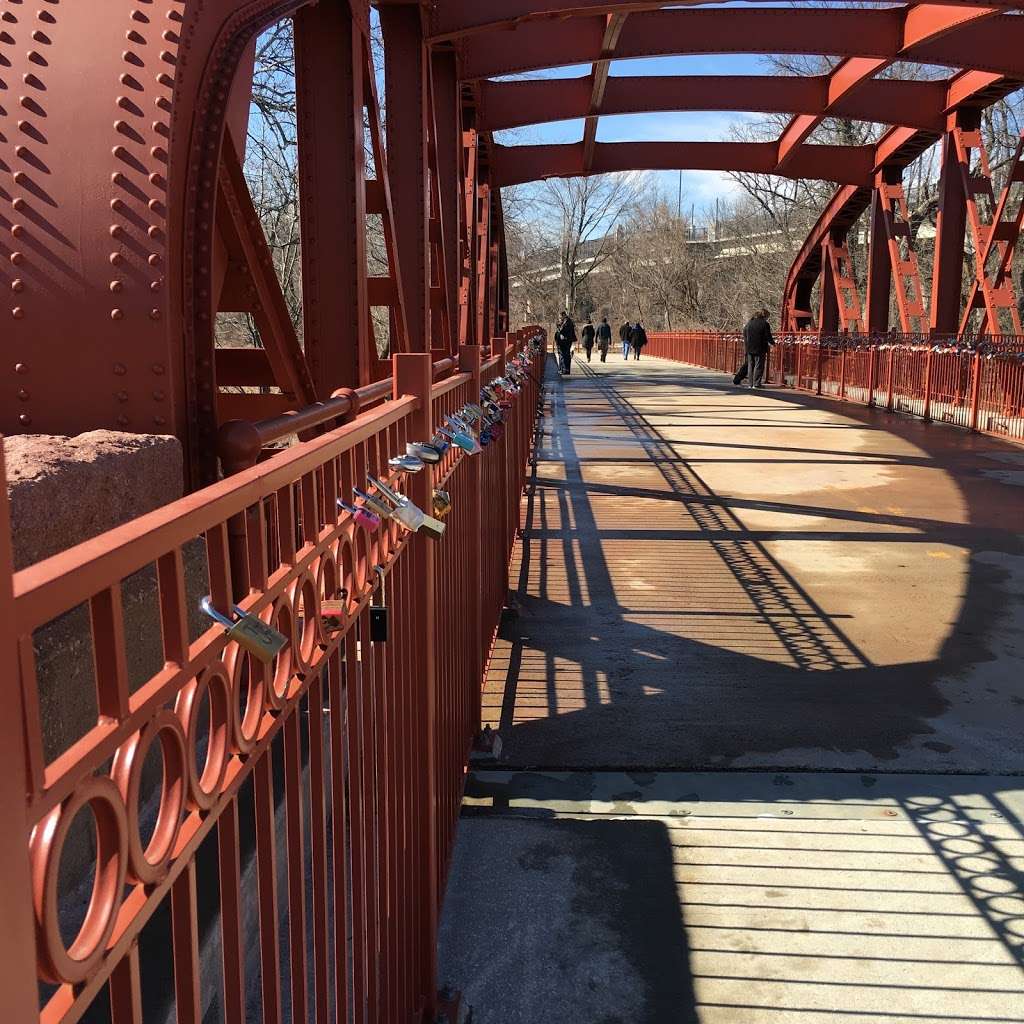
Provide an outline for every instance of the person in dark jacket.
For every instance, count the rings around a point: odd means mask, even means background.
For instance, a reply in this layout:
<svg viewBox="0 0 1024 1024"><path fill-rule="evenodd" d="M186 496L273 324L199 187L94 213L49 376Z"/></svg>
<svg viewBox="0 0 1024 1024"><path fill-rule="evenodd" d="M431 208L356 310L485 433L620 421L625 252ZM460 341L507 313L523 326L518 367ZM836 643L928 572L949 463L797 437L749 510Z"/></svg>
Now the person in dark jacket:
<svg viewBox="0 0 1024 1024"><path fill-rule="evenodd" d="M644 328L641 322L637 321L630 331L629 340L630 347L635 354L634 359L639 360L642 349L647 343L648 339Z"/></svg>
<svg viewBox="0 0 1024 1024"><path fill-rule="evenodd" d="M555 339L559 354L560 369L561 375L569 375L571 370L572 351L577 339L575 324L569 315L568 311L564 311L557 330Z"/></svg>
<svg viewBox="0 0 1024 1024"><path fill-rule="evenodd" d="M601 322L598 326L596 334L597 341L597 345L600 355L600 362L605 362L611 343L611 329L606 317L603 317Z"/></svg>
<svg viewBox="0 0 1024 1024"><path fill-rule="evenodd" d="M624 359L628 360L630 351L630 341L629 341L632 325L627 320L619 327L619 335L622 346L622 352Z"/></svg>
<svg viewBox="0 0 1024 1024"><path fill-rule="evenodd" d="M768 319L767 309L761 309L754 313L743 328L745 361L733 379L734 384L739 385L748 377L750 389L763 387L763 381L768 353L774 342Z"/></svg>
<svg viewBox="0 0 1024 1024"><path fill-rule="evenodd" d="M587 322L583 328L581 334L583 346L585 350L588 363L591 362L591 356L595 341L595 329L590 318L588 318Z"/></svg>

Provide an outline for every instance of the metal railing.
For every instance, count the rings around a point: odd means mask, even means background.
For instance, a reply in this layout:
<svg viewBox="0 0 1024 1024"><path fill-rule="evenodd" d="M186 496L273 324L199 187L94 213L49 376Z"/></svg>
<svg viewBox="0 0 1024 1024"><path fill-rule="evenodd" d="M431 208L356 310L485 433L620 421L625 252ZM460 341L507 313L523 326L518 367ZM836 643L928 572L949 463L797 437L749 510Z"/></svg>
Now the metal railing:
<svg viewBox="0 0 1024 1024"><path fill-rule="evenodd" d="M4 579L0 593L0 653L5 659L6 775L0 798L8 834L0 842L4 884L7 1019L71 1023L97 1007L115 1024L139 1024L144 1006L166 997L168 1016L197 1024L211 1013L230 1024L254 1020L402 1022L435 1008L437 920L470 745L479 728L482 677L507 590L507 572L540 397L543 331L531 327L511 336L503 354L483 362L478 348L464 348L452 373L436 383L429 355L398 355L391 399L312 440L299 443L217 484ZM94 693L66 697L95 700L95 724L57 751L48 749L32 642L41 629L80 605L88 609ZM507 414L503 435L474 456L453 448L434 466L406 476L389 470L387 458L432 435L443 415L479 398L481 384L504 374L509 357L528 352L530 372ZM365 531L335 505L372 474L391 482L429 512L434 487L449 491L453 506L440 544L386 521L377 532ZM156 575L152 630L160 635L161 663L139 681L128 669L139 638L125 627L122 581L149 567ZM221 611L235 603L284 635L289 643L266 665L210 621L196 621L194 593L207 594ZM61 864L78 818L92 830L81 885ZM243 523L244 588L232 559L229 524ZM382 643L371 622L373 602L387 605L388 637ZM167 929L158 958L140 955L147 933ZM320 613L327 600L341 600L341 615L333 621ZM172 971L161 993L156 962ZM0 553L10 565L6 534Z"/></svg>
<svg viewBox="0 0 1024 1024"><path fill-rule="evenodd" d="M769 357L768 380L807 391L912 415L927 421L939 421L1019 441L1024 439L1024 337L1002 335L971 339L901 334L820 336L816 333L780 335ZM647 354L733 374L745 360L740 333L651 333Z"/></svg>

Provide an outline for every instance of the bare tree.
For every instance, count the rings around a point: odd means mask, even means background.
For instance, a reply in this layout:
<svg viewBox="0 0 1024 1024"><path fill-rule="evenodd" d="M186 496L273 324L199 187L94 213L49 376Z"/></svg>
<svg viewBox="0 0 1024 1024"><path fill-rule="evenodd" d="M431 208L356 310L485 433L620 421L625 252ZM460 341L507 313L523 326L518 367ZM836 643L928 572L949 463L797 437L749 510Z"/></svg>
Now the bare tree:
<svg viewBox="0 0 1024 1024"><path fill-rule="evenodd" d="M622 173L581 178L551 179L546 182L538 198L538 207L547 214L550 232L556 232L561 280L561 289L564 307L574 315L585 312L579 308L579 301L584 284L611 259L619 247L621 235L617 230L626 214L635 204L646 182L646 176L634 173Z"/></svg>

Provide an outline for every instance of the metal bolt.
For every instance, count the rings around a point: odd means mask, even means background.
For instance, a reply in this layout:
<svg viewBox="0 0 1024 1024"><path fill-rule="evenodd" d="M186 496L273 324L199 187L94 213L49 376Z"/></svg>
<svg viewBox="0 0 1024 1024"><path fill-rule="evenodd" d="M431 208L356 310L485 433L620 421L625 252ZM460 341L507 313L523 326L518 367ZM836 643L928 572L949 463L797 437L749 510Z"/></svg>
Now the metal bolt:
<svg viewBox="0 0 1024 1024"><path fill-rule="evenodd" d="M24 317L24 311L22 307L14 307L11 312L12 312L12 316L16 319L20 319Z"/></svg>
<svg viewBox="0 0 1024 1024"><path fill-rule="evenodd" d="M128 401L129 396L127 391L122 390L116 393L116 397L118 401L123 403Z"/></svg>
<svg viewBox="0 0 1024 1024"><path fill-rule="evenodd" d="M29 368L27 364L19 362L20 363L15 364L15 372L19 374L25 374L29 372Z"/></svg>
<svg viewBox="0 0 1024 1024"><path fill-rule="evenodd" d="M27 389L21 388L17 393L19 399L26 402L30 397L30 393Z"/></svg>
<svg viewBox="0 0 1024 1024"><path fill-rule="evenodd" d="M152 391L152 396L154 400L158 401L162 401L165 397L165 392L159 389Z"/></svg>
<svg viewBox="0 0 1024 1024"><path fill-rule="evenodd" d="M123 287L123 283L121 280L115 279L110 282L109 288L111 292L117 293L122 291Z"/></svg>
<svg viewBox="0 0 1024 1024"><path fill-rule="evenodd" d="M119 308L115 308L111 310L111 319L115 320L119 320L123 319L123 311Z"/></svg>
<svg viewBox="0 0 1024 1024"><path fill-rule="evenodd" d="M159 308L153 308L150 312L150 317L152 320L156 320L160 319L161 312Z"/></svg>
<svg viewBox="0 0 1024 1024"><path fill-rule="evenodd" d="M125 415L120 415L117 419L118 425L123 427L128 425L129 421L128 417Z"/></svg>
<svg viewBox="0 0 1024 1024"><path fill-rule="evenodd" d="M122 376L127 373L127 369L125 365L121 363L115 363L113 367L113 372L115 375Z"/></svg>
<svg viewBox="0 0 1024 1024"><path fill-rule="evenodd" d="M13 251L10 255L9 259L12 264L16 265L20 265L23 261L23 254L19 251Z"/></svg>
<svg viewBox="0 0 1024 1024"><path fill-rule="evenodd" d="M19 415L19 421L22 425L26 426L31 425L32 419L30 415L24 413Z"/></svg>
<svg viewBox="0 0 1024 1024"><path fill-rule="evenodd" d="M156 426L161 426L165 425L166 421L165 417L161 416L156 416L153 421Z"/></svg>
<svg viewBox="0 0 1024 1024"><path fill-rule="evenodd" d="M165 371L165 367L159 363L155 363L152 367L152 371L155 375L159 376L163 375Z"/></svg>
<svg viewBox="0 0 1024 1024"><path fill-rule="evenodd" d="M24 281L18 277L11 282L11 287L12 291L17 292L22 292L24 289Z"/></svg>

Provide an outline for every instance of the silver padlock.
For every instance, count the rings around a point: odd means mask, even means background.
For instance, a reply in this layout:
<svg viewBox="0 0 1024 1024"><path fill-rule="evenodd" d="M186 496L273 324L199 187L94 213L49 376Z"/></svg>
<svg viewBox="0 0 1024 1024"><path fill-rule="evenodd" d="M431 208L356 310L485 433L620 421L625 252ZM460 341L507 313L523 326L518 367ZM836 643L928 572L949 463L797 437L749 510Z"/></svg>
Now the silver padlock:
<svg viewBox="0 0 1024 1024"><path fill-rule="evenodd" d="M232 606L237 619L233 620L213 607L211 596L204 596L200 603L201 611L227 630L228 639L235 641L241 647L261 661L270 664L289 642L287 637L266 623L256 615L245 612L237 606Z"/></svg>
<svg viewBox="0 0 1024 1024"><path fill-rule="evenodd" d="M395 508L392 513L393 517L404 523L402 516L411 516L411 521L417 522L416 531L421 529L425 531L425 535L434 540L440 540L444 533L446 528L444 523L420 509L405 496L394 491L390 487L374 477L370 477L370 482L389 500L395 503Z"/></svg>

